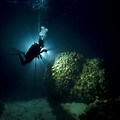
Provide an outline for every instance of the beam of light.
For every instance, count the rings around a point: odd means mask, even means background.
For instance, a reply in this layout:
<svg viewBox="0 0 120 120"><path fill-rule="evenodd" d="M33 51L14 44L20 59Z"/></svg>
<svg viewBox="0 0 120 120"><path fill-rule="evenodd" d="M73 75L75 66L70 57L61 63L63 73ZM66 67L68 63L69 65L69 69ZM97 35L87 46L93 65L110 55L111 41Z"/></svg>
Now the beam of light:
<svg viewBox="0 0 120 120"><path fill-rule="evenodd" d="M45 44L44 49L47 49L47 53L45 52L41 53L42 57L47 60L50 61L52 61L55 57L56 53L55 49L52 48L56 48L53 46L55 46L53 42L52 43L52 39L47 38L46 40L45 38L45 42L44 40Z"/></svg>
<svg viewBox="0 0 120 120"><path fill-rule="evenodd" d="M54 58L55 54L55 50L52 48L54 48L53 45L50 40L45 40L44 43L45 41L44 45L46 46L42 49L47 49L48 50L46 54L46 52L41 53L42 57L43 58L49 60L55 59ZM22 52L23 51L26 53L31 46L33 44L34 44L32 37L28 37L27 39L26 37L27 41L24 41L20 46L20 48L22 48ZM37 59L36 62L40 61L40 57L39 59L35 58ZM36 39L35 43L37 41ZM20 50L21 50L21 49L20 49Z"/></svg>
<svg viewBox="0 0 120 120"><path fill-rule="evenodd" d="M46 52L41 53L42 57L42 60L41 58L37 59L39 58L34 58L36 59L36 63L38 68L43 68L44 64L43 65L43 61L46 62L50 62L54 60L55 56L55 50L54 50L50 48L55 48L52 46L54 46L52 42L50 41L52 40L46 39L48 40L44 40L44 45L46 46L42 49L47 49L48 50L46 54ZM26 53L32 44L34 44L33 39L31 36L29 36L26 38L27 40L23 42L20 46L21 49L20 50L24 51ZM30 63L33 67L34 69L35 64L34 60ZM38 41L37 39L35 42Z"/></svg>
<svg viewBox="0 0 120 120"><path fill-rule="evenodd" d="M22 42L20 47L22 48L22 51L25 51L25 54L31 46L33 43L34 45L34 42L32 38L28 37L29 38L23 41L25 42Z"/></svg>
<svg viewBox="0 0 120 120"><path fill-rule="evenodd" d="M45 62L50 62L54 60L56 54L56 48L53 46L57 46L54 44L54 40L52 38L46 37L44 41L44 48L42 49L46 49L48 50L47 53L45 52L41 54L43 59L41 61L41 58L37 59L39 58L34 58L36 59L36 63L38 68L43 68L44 64L43 65L43 60L45 64ZM34 42L38 42L38 36L37 32L35 35L34 33L34 37L31 33L27 33L22 35L20 36L22 37L16 37L18 38L17 41L15 41L14 45L11 45L14 47L18 49L18 50L26 53ZM29 66L30 67L31 65L31 69L34 69L35 68L35 64L34 59L32 62L25 66ZM12 55L17 55L16 52L15 52L11 50L11 55L14 54ZM19 60L18 57L17 59ZM54 47L55 49L53 49Z"/></svg>

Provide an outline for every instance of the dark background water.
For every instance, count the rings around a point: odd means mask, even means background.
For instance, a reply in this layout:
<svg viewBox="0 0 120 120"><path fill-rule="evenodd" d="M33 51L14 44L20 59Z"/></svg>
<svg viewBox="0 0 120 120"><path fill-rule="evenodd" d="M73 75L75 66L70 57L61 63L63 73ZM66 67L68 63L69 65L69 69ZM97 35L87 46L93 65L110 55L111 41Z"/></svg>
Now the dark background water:
<svg viewBox="0 0 120 120"><path fill-rule="evenodd" d="M48 46L52 54L47 56L51 62L57 54L64 51L76 51L81 53L87 58L93 58L98 57L104 60L104 64L106 71L106 79L109 80L110 94L114 96L119 95L119 79L116 77L118 72L117 70L119 63L118 57L119 55L117 49L117 29L116 18L113 13L112 6L112 0L98 0L100 1L92 0L49 0L44 8L40 13L40 25L46 26L49 30L45 41L45 45ZM12 50L13 47L17 48L23 51L27 51L27 50L34 41L37 41L38 30L38 11L33 10L31 5L31 1L28 3L18 0L21 2L14 4L16 3L11 3L4 1L6 0L1 0L0 3L0 98L13 98L15 97L19 99L25 97L30 97L35 86L36 96L42 96L43 92L43 79L45 68L44 61L37 60L36 77L38 78L34 81L35 70L34 61L26 66L21 66L18 56L11 54L14 54Z"/></svg>

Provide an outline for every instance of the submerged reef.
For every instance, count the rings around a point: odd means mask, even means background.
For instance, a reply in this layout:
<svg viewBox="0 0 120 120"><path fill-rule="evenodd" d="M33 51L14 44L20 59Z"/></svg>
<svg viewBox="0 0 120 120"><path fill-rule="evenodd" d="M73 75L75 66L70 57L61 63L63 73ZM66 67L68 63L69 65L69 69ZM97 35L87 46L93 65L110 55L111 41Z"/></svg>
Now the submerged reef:
<svg viewBox="0 0 120 120"><path fill-rule="evenodd" d="M78 75L80 72L82 65L81 67L81 63L83 60L83 55L80 54L75 52L65 52L58 54L58 55L55 59L54 66L53 64L52 71L52 75L55 80L68 79L70 79L75 80L78 76Z"/></svg>
<svg viewBox="0 0 120 120"><path fill-rule="evenodd" d="M80 120L119 120L120 118L120 100L119 98L117 99L104 99L106 100L100 99L102 100L97 99L92 103L89 104L87 108L86 106L86 109L83 114L82 113L79 117Z"/></svg>
<svg viewBox="0 0 120 120"><path fill-rule="evenodd" d="M0 118L2 114L3 113L5 108L4 103L3 104L0 100Z"/></svg>
<svg viewBox="0 0 120 120"><path fill-rule="evenodd" d="M58 54L58 55L55 59L54 65L52 67L52 76L55 82L55 90L57 93L62 99L70 101L71 99L74 100L78 100L79 103L79 100L84 100L92 102L97 98L95 97L101 97L107 91L106 87L105 74L105 70L102 66L102 60L98 58L89 59L85 59L82 54L74 52L65 52Z"/></svg>
<svg viewBox="0 0 120 120"><path fill-rule="evenodd" d="M52 67L52 76L55 81L55 90L59 96L65 99L69 97L70 97L70 95L71 91L79 77L79 73L81 72L82 68L82 64L81 64L83 61L83 55L80 54L75 52L65 52L58 54L56 58L55 59L54 65Z"/></svg>
<svg viewBox="0 0 120 120"><path fill-rule="evenodd" d="M101 97L106 93L107 93L106 83L105 78L105 70L102 66L102 60L98 58L95 58L91 59L86 59L86 61L83 65L83 69L79 79L76 83L75 87L74 85L74 90L78 96L78 97L89 100L89 101L93 101L97 98L95 97Z"/></svg>

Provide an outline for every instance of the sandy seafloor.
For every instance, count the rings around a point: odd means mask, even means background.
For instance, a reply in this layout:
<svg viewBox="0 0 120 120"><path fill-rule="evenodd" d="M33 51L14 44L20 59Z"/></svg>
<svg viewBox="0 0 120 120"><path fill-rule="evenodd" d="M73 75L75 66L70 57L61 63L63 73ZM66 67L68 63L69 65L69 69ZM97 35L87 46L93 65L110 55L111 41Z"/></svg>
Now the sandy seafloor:
<svg viewBox="0 0 120 120"><path fill-rule="evenodd" d="M5 110L0 119L1 120L60 120L60 119L64 120L68 118L69 119L67 115L68 114L64 115L62 114L64 113L56 113L60 115L58 116L56 116L53 109L57 109L55 108L51 108L49 104L49 103L46 98L43 98L39 99L35 99L27 101L13 102L9 103L5 103ZM63 104L61 103L60 105L66 112L72 116L74 120L77 120L78 119L78 115L79 115L84 112L85 109L87 105L83 103L76 103L72 102L74 103L63 103ZM57 105L53 106L56 107L56 106Z"/></svg>

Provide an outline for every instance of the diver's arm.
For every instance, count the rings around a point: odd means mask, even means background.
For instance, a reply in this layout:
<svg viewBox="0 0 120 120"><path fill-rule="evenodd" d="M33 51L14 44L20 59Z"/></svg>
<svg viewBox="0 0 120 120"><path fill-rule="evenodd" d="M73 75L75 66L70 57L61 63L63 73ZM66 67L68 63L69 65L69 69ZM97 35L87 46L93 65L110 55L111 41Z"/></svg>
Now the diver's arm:
<svg viewBox="0 0 120 120"><path fill-rule="evenodd" d="M45 52L47 52L46 48L45 50L44 48L41 52L40 50L40 53Z"/></svg>
<svg viewBox="0 0 120 120"><path fill-rule="evenodd" d="M46 49L42 49L44 50L40 51L40 55L39 53L38 58L39 60L39 56L42 60L42 56L41 53L46 52L48 51Z"/></svg>
<svg viewBox="0 0 120 120"><path fill-rule="evenodd" d="M40 57L42 60L42 55L40 53Z"/></svg>

